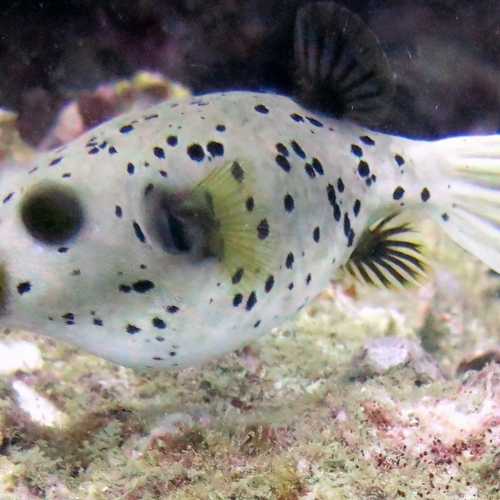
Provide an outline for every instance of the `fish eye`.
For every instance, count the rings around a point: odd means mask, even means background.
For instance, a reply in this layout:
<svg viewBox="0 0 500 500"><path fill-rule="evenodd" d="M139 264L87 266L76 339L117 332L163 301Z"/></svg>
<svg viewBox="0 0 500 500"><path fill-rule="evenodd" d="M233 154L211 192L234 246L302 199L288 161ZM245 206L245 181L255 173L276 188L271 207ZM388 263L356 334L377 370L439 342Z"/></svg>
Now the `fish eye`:
<svg viewBox="0 0 500 500"><path fill-rule="evenodd" d="M35 239L43 243L50 245L60 244L66 242L78 234L84 224L84 216L82 207L77 195L73 190L56 185L49 184L40 186L27 193L22 202L20 212L22 221L29 234Z"/></svg>

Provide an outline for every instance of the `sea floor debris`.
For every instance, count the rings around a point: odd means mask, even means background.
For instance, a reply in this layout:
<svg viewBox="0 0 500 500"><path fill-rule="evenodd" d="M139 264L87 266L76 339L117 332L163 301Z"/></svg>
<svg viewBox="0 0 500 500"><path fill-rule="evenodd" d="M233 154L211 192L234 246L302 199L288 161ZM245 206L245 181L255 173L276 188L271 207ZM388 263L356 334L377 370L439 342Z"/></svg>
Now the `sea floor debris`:
<svg viewBox="0 0 500 500"><path fill-rule="evenodd" d="M449 243L437 243L437 254L443 258L436 267L433 281L420 289L397 294L380 290L348 289L333 284L300 317L239 351L201 367L174 372L139 373L111 364L51 340L38 338L26 332L4 333L3 349L18 347L16 371L2 375L0 406L0 494L2 498L98 499L189 498L300 499L374 498L491 499L500 496L500 365L491 359L485 364L471 365L471 357L499 345L497 278ZM394 361L366 370L367 358L374 357L374 349ZM465 359L471 368L462 368Z"/></svg>

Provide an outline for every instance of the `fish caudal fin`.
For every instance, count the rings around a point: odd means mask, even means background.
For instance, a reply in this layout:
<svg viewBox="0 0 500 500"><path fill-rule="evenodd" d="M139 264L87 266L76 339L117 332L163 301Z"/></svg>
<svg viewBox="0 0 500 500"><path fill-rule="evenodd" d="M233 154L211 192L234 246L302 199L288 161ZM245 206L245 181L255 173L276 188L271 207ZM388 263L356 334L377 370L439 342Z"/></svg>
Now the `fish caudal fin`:
<svg viewBox="0 0 500 500"><path fill-rule="evenodd" d="M497 272L500 272L500 135L449 138L428 144L434 151L436 160L434 172L428 169L429 165L423 157L424 170L419 177L426 172L431 176L437 175L441 178L436 179L436 192L428 202L434 217L453 240ZM418 171L421 162L416 167Z"/></svg>

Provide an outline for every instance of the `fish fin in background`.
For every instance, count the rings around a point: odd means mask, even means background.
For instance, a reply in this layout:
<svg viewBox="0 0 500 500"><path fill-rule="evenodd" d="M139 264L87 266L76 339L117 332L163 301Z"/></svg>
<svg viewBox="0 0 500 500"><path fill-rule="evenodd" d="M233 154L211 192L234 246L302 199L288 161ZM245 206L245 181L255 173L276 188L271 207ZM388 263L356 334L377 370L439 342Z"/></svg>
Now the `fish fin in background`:
<svg viewBox="0 0 500 500"><path fill-rule="evenodd" d="M457 243L496 271L500 273L500 135L474 136L450 138L428 143L427 147L416 147L413 153L416 165L415 170L422 180L436 187L426 205L445 232Z"/></svg>
<svg viewBox="0 0 500 500"><path fill-rule="evenodd" d="M274 247L279 238L275 226L271 231L264 206L260 206L255 191L254 173L251 167L240 161L231 161L213 171L196 185L179 208L180 213L194 213L203 236L201 250L204 255L217 258L225 268L232 284L241 292L248 292L254 289L257 283L264 280L270 273L268 268L274 251Z"/></svg>
<svg viewBox="0 0 500 500"><path fill-rule="evenodd" d="M424 247L419 235L412 227L410 223L399 220L399 212L395 212L377 221L364 231L349 261L345 264L344 269L357 280L366 284L378 287L391 288L400 288L421 284L428 276L429 267L424 256Z"/></svg>
<svg viewBox="0 0 500 500"><path fill-rule="evenodd" d="M375 35L358 16L333 2L321 1L308 4L298 11L295 29L295 55L298 85L297 99L307 107L341 118L347 118L367 127L375 127L380 124L390 108L395 89L391 69L387 59Z"/></svg>

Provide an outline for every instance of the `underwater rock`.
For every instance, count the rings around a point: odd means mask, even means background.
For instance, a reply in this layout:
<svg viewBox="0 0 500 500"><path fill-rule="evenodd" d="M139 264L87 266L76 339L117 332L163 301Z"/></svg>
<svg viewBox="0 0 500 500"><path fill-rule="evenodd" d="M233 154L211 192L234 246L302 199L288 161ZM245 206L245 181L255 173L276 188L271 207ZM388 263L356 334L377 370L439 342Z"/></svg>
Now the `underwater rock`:
<svg viewBox="0 0 500 500"><path fill-rule="evenodd" d="M0 343L0 375L5 375L17 372L18 371L31 371L42 368L43 364L42 356L39 347L32 343L24 341L17 341L19 342L4 343Z"/></svg>
<svg viewBox="0 0 500 500"><path fill-rule="evenodd" d="M487 364L492 363L500 364L500 349L492 349L487 351L482 352L472 355L468 356L461 361L457 368L457 374L459 375L471 370L477 371L481 371Z"/></svg>
<svg viewBox="0 0 500 500"><path fill-rule="evenodd" d="M427 381L444 379L444 376L437 362L430 354L426 353L418 343L412 340L398 337L385 337L367 341L361 353L354 357L353 362L358 377L365 378L382 375L392 369L403 367L409 367L414 370L417 375Z"/></svg>

